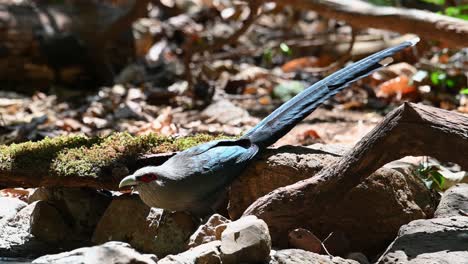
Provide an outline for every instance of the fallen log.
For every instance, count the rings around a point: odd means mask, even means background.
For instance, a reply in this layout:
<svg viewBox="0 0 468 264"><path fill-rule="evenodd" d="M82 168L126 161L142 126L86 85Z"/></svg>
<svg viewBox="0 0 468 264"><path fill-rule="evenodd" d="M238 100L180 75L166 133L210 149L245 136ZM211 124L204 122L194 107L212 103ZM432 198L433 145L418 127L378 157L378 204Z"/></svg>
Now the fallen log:
<svg viewBox="0 0 468 264"><path fill-rule="evenodd" d="M346 1L334 0L276 0L276 2L282 5L290 5L295 8L303 10L305 9L312 10L325 17L338 20L343 20L348 24L356 28L375 28L389 30L403 34L412 33L416 34L423 38L430 40L439 40L454 48L462 48L468 46L468 21L438 14L427 11L414 9L376 6L359 0L350 0Z"/></svg>
<svg viewBox="0 0 468 264"><path fill-rule="evenodd" d="M65 3L45 4L40 1L30 2L22 4L0 3L0 79L16 88L20 86L30 89L31 85L37 89L48 87L53 83L78 84L90 86L109 84L113 82L113 72L127 65L128 59L134 56L134 43L131 31L131 25L138 18L146 15L146 8L149 0L135 2L129 10L93 1L74 1Z"/></svg>
<svg viewBox="0 0 468 264"><path fill-rule="evenodd" d="M468 170L468 117L464 115L432 107L416 104L406 103L387 115L384 120L365 137L350 151L337 162L325 168L313 177L285 187L279 188L260 198L247 208L243 215L255 215L267 222L274 242L279 246L284 246L288 232L296 228L305 228L312 231L320 228L322 224L337 216L336 205L342 203L347 192L359 184L372 173L390 161L396 160L406 156L431 156L443 161L450 161L459 164L464 170Z"/></svg>
<svg viewBox="0 0 468 264"><path fill-rule="evenodd" d="M118 190L118 185L121 179L141 166L162 164L166 160L173 155L173 152L182 150L218 138L207 135L200 135L176 139L152 134L135 137L125 133L116 133L107 137L62 136L54 138L49 138L36 142L29 142L0 146L0 186L7 187L86 187L98 189Z"/></svg>

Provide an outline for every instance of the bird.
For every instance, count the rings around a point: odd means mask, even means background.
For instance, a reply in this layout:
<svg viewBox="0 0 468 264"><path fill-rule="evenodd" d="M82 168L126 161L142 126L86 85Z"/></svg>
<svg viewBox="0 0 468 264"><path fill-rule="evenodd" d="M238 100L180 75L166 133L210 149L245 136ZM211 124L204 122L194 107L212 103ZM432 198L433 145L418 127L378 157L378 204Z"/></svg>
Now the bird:
<svg viewBox="0 0 468 264"><path fill-rule="evenodd" d="M255 126L237 139L229 139L215 140L192 147L178 153L159 166L147 166L139 169L121 180L119 188L130 186L138 193L142 201L150 207L156 207L171 211L184 211L201 218L215 211L231 183L236 179L253 159L291 130L298 123L310 114L322 103L352 83L393 62L392 55L408 47L414 46L420 38L414 38L409 40L375 53L342 69L315 83L292 98L279 107Z"/></svg>

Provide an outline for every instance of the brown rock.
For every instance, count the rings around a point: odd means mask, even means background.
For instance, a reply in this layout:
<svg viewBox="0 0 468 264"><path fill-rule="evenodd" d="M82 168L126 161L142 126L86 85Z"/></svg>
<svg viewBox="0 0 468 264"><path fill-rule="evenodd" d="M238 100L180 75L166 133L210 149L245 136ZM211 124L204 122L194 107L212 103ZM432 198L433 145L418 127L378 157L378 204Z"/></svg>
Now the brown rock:
<svg viewBox="0 0 468 264"><path fill-rule="evenodd" d="M190 248L198 246L215 240L220 240L222 231L224 231L226 226L222 224L224 224L231 222L230 220L218 214L215 214L210 217L206 223L198 227L198 228L192 235L189 240L188 247ZM224 228L218 228L221 224Z"/></svg>
<svg viewBox="0 0 468 264"><path fill-rule="evenodd" d="M288 146L284 146L276 149L268 149L255 163L251 164L241 176L232 183L229 198L229 204L228 211L231 219L235 219L239 218L248 206L260 197L280 187L285 186L310 177L314 175L325 166L337 160L339 155L335 154L331 154L323 150L302 147Z"/></svg>
<svg viewBox="0 0 468 264"><path fill-rule="evenodd" d="M290 232L288 236L289 246L292 248L301 249L312 252L316 253L320 253L322 247L321 242L313 233L308 230L302 228L298 228Z"/></svg>
<svg viewBox="0 0 468 264"><path fill-rule="evenodd" d="M157 208L151 208L145 205L137 195L122 195L113 200L96 227L92 240L93 242L98 244L113 240L128 242L134 248L141 251L154 253L159 257L163 257L169 254L176 254L184 251L189 237L194 231L196 227L192 219L192 217L182 212L169 213Z"/></svg>
<svg viewBox="0 0 468 264"><path fill-rule="evenodd" d="M77 239L87 240L89 241L98 222L109 204L111 200L110 196L95 190L86 188L38 188L29 198L30 203L38 200L42 201L46 201L57 209L68 221L73 231L73 236Z"/></svg>
<svg viewBox="0 0 468 264"><path fill-rule="evenodd" d="M396 235L400 226L416 219L431 217L434 212L437 200L433 192L427 189L421 179L414 175L411 168L398 168L394 166L390 168L382 168L363 180L360 184L348 191L342 201L328 205L327 215L319 215L312 221L305 221L315 223L309 226L292 226L288 231L298 228L306 228L323 240L329 233L341 231L349 240L350 246L349 251L362 251L366 254L372 255L382 251ZM286 185L311 177L325 166L330 166L339 159L341 151L329 150L324 146L319 149L286 146L281 148L269 150L240 177L231 187L229 213L231 217L238 217L245 208L260 196ZM278 231L276 227L282 227L281 216L269 221L279 221L272 224L273 241L279 246L286 247L287 233ZM327 200L316 202L328 204Z"/></svg>
<svg viewBox="0 0 468 264"><path fill-rule="evenodd" d="M44 201L38 201L32 213L30 224L31 224L31 233L36 237L42 241L49 242L58 242L63 240L67 238L72 239L72 237L69 237L71 230L65 222L61 214L51 205Z"/></svg>

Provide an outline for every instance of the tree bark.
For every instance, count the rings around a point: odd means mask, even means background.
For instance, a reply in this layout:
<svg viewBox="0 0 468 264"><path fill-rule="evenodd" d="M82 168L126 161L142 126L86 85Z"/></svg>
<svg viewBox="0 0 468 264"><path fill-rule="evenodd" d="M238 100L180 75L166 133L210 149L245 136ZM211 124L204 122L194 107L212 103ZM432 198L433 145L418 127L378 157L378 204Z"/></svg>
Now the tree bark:
<svg viewBox="0 0 468 264"><path fill-rule="evenodd" d="M343 21L356 28L378 28L398 32L402 34L413 33L418 35L423 38L430 40L439 40L454 48L462 48L468 46L468 21L442 15L427 11L414 9L387 7L380 7L358 0L349 0L345 1L337 0L276 0L277 3L285 5L291 5L295 8L312 10L325 17Z"/></svg>
<svg viewBox="0 0 468 264"><path fill-rule="evenodd" d="M335 205L341 201L348 190L356 186L367 176L389 162L407 156L421 156L426 155L434 157L442 161L449 161L458 163L464 170L468 170L468 117L457 113L417 104L407 103L388 114L382 122L364 138L349 152L335 164L324 169L313 177L276 190L260 198L245 211L243 215L255 215L266 221L269 226L272 239L279 244L283 241L288 231L298 227L308 228L312 230L319 225L334 213Z"/></svg>

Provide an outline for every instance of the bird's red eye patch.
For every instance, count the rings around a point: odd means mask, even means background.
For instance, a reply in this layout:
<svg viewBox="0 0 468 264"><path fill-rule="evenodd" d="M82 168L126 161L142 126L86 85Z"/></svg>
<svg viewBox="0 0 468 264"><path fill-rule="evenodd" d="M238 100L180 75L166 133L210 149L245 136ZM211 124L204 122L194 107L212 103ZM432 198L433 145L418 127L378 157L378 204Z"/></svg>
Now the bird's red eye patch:
<svg viewBox="0 0 468 264"><path fill-rule="evenodd" d="M157 179L157 175L152 173L150 173L139 177L138 179L143 182L147 183L153 181Z"/></svg>

